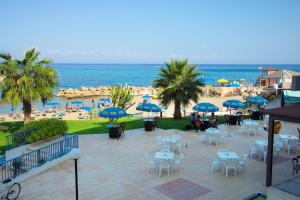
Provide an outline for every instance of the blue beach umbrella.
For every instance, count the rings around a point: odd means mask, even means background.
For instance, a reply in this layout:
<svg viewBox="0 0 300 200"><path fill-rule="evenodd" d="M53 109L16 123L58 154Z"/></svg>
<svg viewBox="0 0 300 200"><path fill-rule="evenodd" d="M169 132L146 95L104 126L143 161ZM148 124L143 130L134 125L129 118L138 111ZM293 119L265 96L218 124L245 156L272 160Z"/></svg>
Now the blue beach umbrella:
<svg viewBox="0 0 300 200"><path fill-rule="evenodd" d="M48 102L47 105L50 106L58 106L60 104L56 102Z"/></svg>
<svg viewBox="0 0 300 200"><path fill-rule="evenodd" d="M145 103L138 105L136 108L136 110L147 112L161 112L161 108L155 104L149 103Z"/></svg>
<svg viewBox="0 0 300 200"><path fill-rule="evenodd" d="M82 101L80 101L74 100L76 101L72 101L71 104L74 105L78 105L82 104Z"/></svg>
<svg viewBox="0 0 300 200"><path fill-rule="evenodd" d="M201 103L200 103L194 106L193 109L194 110L200 112L215 112L219 111L219 108L213 104L205 102Z"/></svg>
<svg viewBox="0 0 300 200"><path fill-rule="evenodd" d="M108 97L102 97L104 98L100 98L101 103L102 102L105 101L110 102L112 100Z"/></svg>
<svg viewBox="0 0 300 200"><path fill-rule="evenodd" d="M143 103L139 105L136 108L136 110L147 112L148 112L148 119L149 117L149 113L152 112L160 112L162 111L160 107L155 104L151 103Z"/></svg>
<svg viewBox="0 0 300 200"><path fill-rule="evenodd" d="M79 108L88 112L92 111L91 110L91 107L89 106L86 106Z"/></svg>
<svg viewBox="0 0 300 200"><path fill-rule="evenodd" d="M238 100L232 99L230 100L226 100L228 101L223 102L223 106L229 108L235 108L233 109L242 108L246 108L246 105L242 102Z"/></svg>
<svg viewBox="0 0 300 200"><path fill-rule="evenodd" d="M117 107L108 107L110 108L105 108L104 110L99 112L99 116L104 118L115 119L123 117L127 115L126 111L121 108Z"/></svg>
<svg viewBox="0 0 300 200"><path fill-rule="evenodd" d="M257 105L264 105L270 102L267 102L269 101L264 98L260 96L252 96L254 97L249 97L246 101L247 103Z"/></svg>
<svg viewBox="0 0 300 200"><path fill-rule="evenodd" d="M145 95L141 97L144 99L150 99L152 97L148 95Z"/></svg>

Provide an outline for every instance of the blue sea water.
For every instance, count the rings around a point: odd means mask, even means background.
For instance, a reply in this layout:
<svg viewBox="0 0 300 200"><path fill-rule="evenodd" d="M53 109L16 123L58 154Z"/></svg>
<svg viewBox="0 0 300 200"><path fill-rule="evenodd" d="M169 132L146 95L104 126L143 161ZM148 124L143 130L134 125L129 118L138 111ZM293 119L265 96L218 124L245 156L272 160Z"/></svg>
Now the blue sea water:
<svg viewBox="0 0 300 200"><path fill-rule="evenodd" d="M152 85L154 79L158 77L159 69L164 64L52 64L57 70L59 78L59 88L80 88L81 86L92 87L115 84L126 84L134 86L145 86ZM285 64L279 65L261 65L257 64L249 65L240 65L236 64L232 65L223 65L201 64L197 68L204 73L203 77L207 83L213 83L222 78L233 80L245 79L249 83L254 83L256 80L260 72L259 67L271 66L276 68L285 69L289 69L300 72L300 65Z"/></svg>
<svg viewBox="0 0 300 200"><path fill-rule="evenodd" d="M56 90L60 88L80 88L81 86L90 87L94 87L119 83L120 84L126 84L134 86L148 86L153 84L153 80L158 77L159 69L164 64L53 64L52 66L57 70L59 78L59 86ZM246 79L247 83L254 83L256 80L260 72L259 67L263 67L270 66L281 69L288 69L300 72L300 64L294 65L289 64L275 65L261 65L257 64L251 65L240 65L236 64L232 65L223 65L201 64L197 68L204 73L203 77L207 83L215 83L218 79L223 78L231 80ZM11 106L8 104L0 104L0 114L3 114L11 112ZM64 107L68 99L54 97L52 101L59 103L61 107ZM47 106L43 106L40 102L35 102L34 105L37 109L42 111L48 108ZM87 105L91 104L91 98L84 99L77 99L83 101ZM20 104L15 112L21 112L22 107Z"/></svg>

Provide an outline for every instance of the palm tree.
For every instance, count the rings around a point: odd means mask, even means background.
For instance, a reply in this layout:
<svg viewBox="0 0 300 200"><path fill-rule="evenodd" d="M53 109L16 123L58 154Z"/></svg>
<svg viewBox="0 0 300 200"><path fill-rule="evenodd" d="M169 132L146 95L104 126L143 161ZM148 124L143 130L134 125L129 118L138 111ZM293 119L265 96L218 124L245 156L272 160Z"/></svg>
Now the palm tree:
<svg viewBox="0 0 300 200"><path fill-rule="evenodd" d="M197 102L199 94L201 93L201 89L198 87L203 85L201 81L197 77L203 73L197 70L197 65L192 65L188 63L188 59L180 60L176 59L172 59L168 64L167 62L165 67L161 67L159 75L160 77L154 80L154 87L161 87L162 91L159 93L159 97L163 105L166 105L174 101L175 106L174 111L174 119L181 119L182 115L181 114L181 105L186 106L192 101Z"/></svg>
<svg viewBox="0 0 300 200"><path fill-rule="evenodd" d="M1 53L0 56L4 61L0 64L0 75L3 79L0 85L1 92L1 96L2 100L11 104L13 108L17 107L21 103L23 104L24 122L25 123L29 122L32 108L32 103L40 99L44 103L45 103L52 98L53 90L58 84L56 70L48 65L52 62L48 59L37 60L40 53L34 48L25 52L25 57L21 60L13 59L9 54L5 54Z"/></svg>

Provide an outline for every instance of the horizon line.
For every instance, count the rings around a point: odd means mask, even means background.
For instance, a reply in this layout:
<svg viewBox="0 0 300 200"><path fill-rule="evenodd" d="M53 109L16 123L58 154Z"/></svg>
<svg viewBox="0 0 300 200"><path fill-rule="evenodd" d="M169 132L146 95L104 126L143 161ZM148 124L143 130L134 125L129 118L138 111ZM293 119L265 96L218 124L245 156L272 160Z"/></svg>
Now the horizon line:
<svg viewBox="0 0 300 200"><path fill-rule="evenodd" d="M72 64L77 65L81 64L98 65L104 65L102 64L111 65L141 65L139 64L148 65L163 65L166 63L116 63L118 62L114 63L98 63L80 62L53 62L53 64ZM240 63L191 63L189 64L200 65L300 65L300 63L250 63L246 64Z"/></svg>

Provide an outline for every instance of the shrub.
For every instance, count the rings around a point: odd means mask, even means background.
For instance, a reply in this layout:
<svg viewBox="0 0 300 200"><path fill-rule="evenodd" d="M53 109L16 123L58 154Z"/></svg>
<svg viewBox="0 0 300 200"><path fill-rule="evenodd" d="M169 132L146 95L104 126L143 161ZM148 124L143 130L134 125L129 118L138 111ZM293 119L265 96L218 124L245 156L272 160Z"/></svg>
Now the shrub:
<svg viewBox="0 0 300 200"><path fill-rule="evenodd" d="M66 123L67 122L56 119L41 119L43 120L33 121L28 123L24 125L24 127L21 131L31 132L26 136L26 141L27 143L31 143L49 138L55 136L63 135L67 130L68 128Z"/></svg>
<svg viewBox="0 0 300 200"><path fill-rule="evenodd" d="M193 128L191 124L187 124L184 129L187 130L192 130Z"/></svg>

